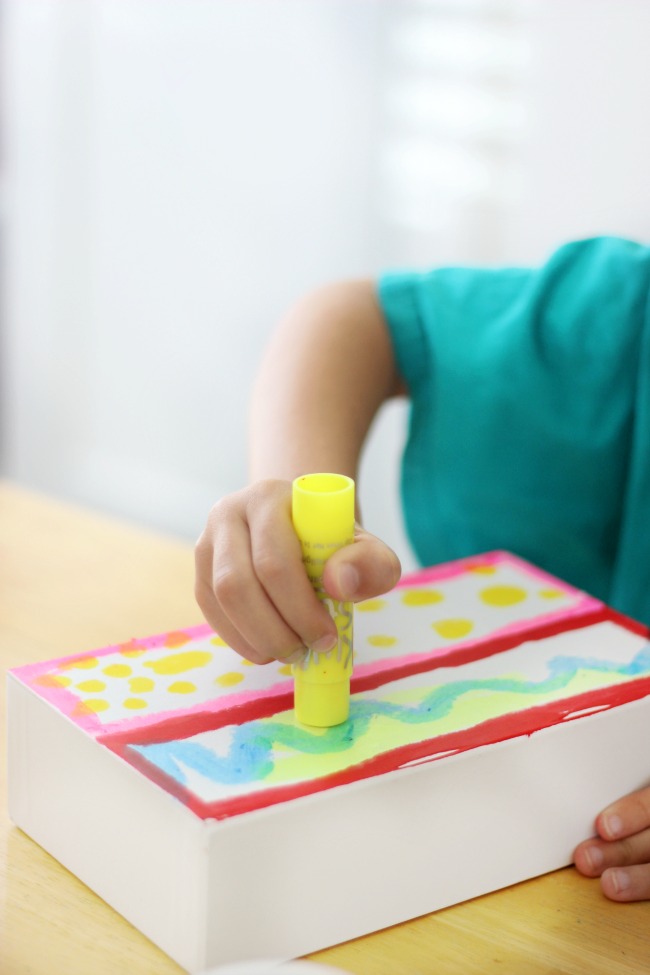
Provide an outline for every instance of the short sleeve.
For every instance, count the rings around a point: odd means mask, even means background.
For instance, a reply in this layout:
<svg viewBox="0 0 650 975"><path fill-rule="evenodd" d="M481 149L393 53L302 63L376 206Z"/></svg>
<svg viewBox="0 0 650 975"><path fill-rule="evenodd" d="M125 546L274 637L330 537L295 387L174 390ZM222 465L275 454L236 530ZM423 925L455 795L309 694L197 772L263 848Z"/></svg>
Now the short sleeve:
<svg viewBox="0 0 650 975"><path fill-rule="evenodd" d="M561 247L541 268L441 268L425 272L399 272L382 275L378 285L379 299L393 343L397 364L411 394L411 415L402 471L402 493L407 530L419 559L427 564L495 548L508 548L601 597L625 603L621 556L628 523L642 502L643 489L632 504L630 491L649 463L650 417L643 414L648 382L648 296L650 276L650 251L645 246L616 238L597 238ZM650 543L644 558L650 572ZM646 610L650 617L650 577Z"/></svg>

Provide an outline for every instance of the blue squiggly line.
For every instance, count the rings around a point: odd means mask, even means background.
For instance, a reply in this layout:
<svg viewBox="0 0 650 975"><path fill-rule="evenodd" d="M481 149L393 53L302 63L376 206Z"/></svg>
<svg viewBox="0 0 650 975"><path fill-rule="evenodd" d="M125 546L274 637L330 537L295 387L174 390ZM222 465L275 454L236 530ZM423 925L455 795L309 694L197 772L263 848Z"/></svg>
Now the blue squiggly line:
<svg viewBox="0 0 650 975"><path fill-rule="evenodd" d="M267 719L260 719L238 726L234 731L228 756L218 756L197 741L185 740L131 747L169 775L184 785L187 781L183 766L189 768L213 781L226 785L238 785L264 780L274 769L273 748L285 746L304 754L338 753L349 749L366 731L374 717L392 718L406 724L418 724L442 718L449 713L457 700L467 693L479 690L505 691L527 695L552 692L565 686L581 671L616 674L630 677L650 672L650 642L635 655L629 664L623 665L597 659L560 656L552 659L547 663L549 675L539 681L498 678L459 681L433 688L419 704L411 706L382 701L352 698L348 721L323 733L316 734L296 725L287 725Z"/></svg>

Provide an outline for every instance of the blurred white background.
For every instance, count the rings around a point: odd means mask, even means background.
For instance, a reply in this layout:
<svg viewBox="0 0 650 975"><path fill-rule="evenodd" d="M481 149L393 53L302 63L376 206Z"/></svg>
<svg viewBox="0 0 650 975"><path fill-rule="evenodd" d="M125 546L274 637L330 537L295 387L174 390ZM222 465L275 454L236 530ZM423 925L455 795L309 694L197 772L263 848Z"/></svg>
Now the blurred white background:
<svg viewBox="0 0 650 975"><path fill-rule="evenodd" d="M197 536L214 499L246 483L246 412L250 388L263 347L278 318L302 292L334 278L377 274L382 268L464 262L489 264L538 262L565 240L604 232L650 240L649 3L645 0L394 0L4 0L1 29L3 44L2 260L1 472L18 482L190 538ZM363 462L360 489L367 525L394 545L409 568L412 564L398 513L398 466L406 408L392 404L377 421Z"/></svg>

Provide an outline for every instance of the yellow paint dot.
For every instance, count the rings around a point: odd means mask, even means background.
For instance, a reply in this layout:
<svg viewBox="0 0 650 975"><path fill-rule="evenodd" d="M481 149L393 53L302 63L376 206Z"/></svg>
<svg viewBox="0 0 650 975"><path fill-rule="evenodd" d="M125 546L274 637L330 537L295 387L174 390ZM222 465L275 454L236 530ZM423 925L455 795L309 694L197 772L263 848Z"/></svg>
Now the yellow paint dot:
<svg viewBox="0 0 650 975"><path fill-rule="evenodd" d="M139 693L143 692L152 691L155 687L155 683L151 678L145 677L135 677L129 680L129 686L131 691Z"/></svg>
<svg viewBox="0 0 650 975"><path fill-rule="evenodd" d="M555 599L560 598L564 596L564 592L562 590L555 588L550 588L548 589L543 589L539 591L539 596L545 599Z"/></svg>
<svg viewBox="0 0 650 975"><path fill-rule="evenodd" d="M166 675L177 674L201 667L203 667L213 659L212 653L205 651L190 651L182 653L166 656L158 660L144 663L144 666L151 668L156 674Z"/></svg>
<svg viewBox="0 0 650 975"><path fill-rule="evenodd" d="M111 664L104 668L103 669L103 673L110 677L117 677L117 678L130 676L132 672L132 668L126 664Z"/></svg>
<svg viewBox="0 0 650 975"><path fill-rule="evenodd" d="M474 626L472 620L460 619L450 619L442 620L432 624L435 631L441 636L446 639L459 639L469 634L472 630Z"/></svg>
<svg viewBox="0 0 650 975"><path fill-rule="evenodd" d="M216 637L211 638L210 642L214 645L223 647L227 646L226 642L220 637L218 636L214 636Z"/></svg>
<svg viewBox="0 0 650 975"><path fill-rule="evenodd" d="M176 632L172 632L167 634L164 641L164 645L169 648L174 648L182 646L188 643L191 639L189 635L183 632L180 631Z"/></svg>
<svg viewBox="0 0 650 975"><path fill-rule="evenodd" d="M389 647L394 646L397 642L397 638L393 636L383 635L378 634L376 635L372 635L368 637L368 643L375 647Z"/></svg>
<svg viewBox="0 0 650 975"><path fill-rule="evenodd" d="M237 672L228 672L221 675L215 679L215 682L221 686L232 686L237 684L244 680L244 675Z"/></svg>
<svg viewBox="0 0 650 975"><path fill-rule="evenodd" d="M284 665L279 668L279 673L287 676L291 676L292 674L292 666L290 665Z"/></svg>
<svg viewBox="0 0 650 975"><path fill-rule="evenodd" d="M90 699L83 702L83 708L94 713L98 713L107 710L109 707L109 702L103 699Z"/></svg>
<svg viewBox="0 0 650 975"><path fill-rule="evenodd" d="M177 681L170 685L168 689L170 693L181 694L186 694L195 692L197 688L192 682L186 681Z"/></svg>
<svg viewBox="0 0 650 975"><path fill-rule="evenodd" d="M467 571L478 574L491 575L496 573L496 566L491 564L475 564L467 567Z"/></svg>
<svg viewBox="0 0 650 975"><path fill-rule="evenodd" d="M402 601L404 605L411 606L425 606L441 602L445 596L439 591L431 589L411 589L402 594Z"/></svg>
<svg viewBox="0 0 650 975"><path fill-rule="evenodd" d="M509 606L523 601L527 595L526 591L520 587L508 585L495 585L484 589L479 594L482 601L487 604L493 606Z"/></svg>
<svg viewBox="0 0 650 975"><path fill-rule="evenodd" d="M93 657L85 657L68 662L61 665L62 669L90 669L95 667L99 664L97 658Z"/></svg>
<svg viewBox="0 0 650 975"><path fill-rule="evenodd" d="M146 701L140 698L128 698L123 702L123 706L128 709L133 709L133 710L146 708L148 706Z"/></svg>
<svg viewBox="0 0 650 975"><path fill-rule="evenodd" d="M241 662L244 666L253 667L257 665L254 662L247 659L243 658Z"/></svg>
<svg viewBox="0 0 650 975"><path fill-rule="evenodd" d="M44 674L35 679L34 683L39 686L48 687L67 687L72 683L72 679L66 676L51 674Z"/></svg>
<svg viewBox="0 0 650 975"><path fill-rule="evenodd" d="M385 608L387 600L382 599L369 599L356 604L355 608L357 612L375 612Z"/></svg>
<svg viewBox="0 0 650 975"><path fill-rule="evenodd" d="M82 681L75 686L83 692L100 692L106 690L106 684L100 680L91 679L91 680Z"/></svg>

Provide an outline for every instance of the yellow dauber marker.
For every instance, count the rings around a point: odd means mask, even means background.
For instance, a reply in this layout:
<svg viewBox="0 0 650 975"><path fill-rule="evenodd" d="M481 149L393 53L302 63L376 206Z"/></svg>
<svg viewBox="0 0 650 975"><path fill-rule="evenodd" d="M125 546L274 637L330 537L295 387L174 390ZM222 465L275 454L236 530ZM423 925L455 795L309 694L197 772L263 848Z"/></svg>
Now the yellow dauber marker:
<svg viewBox="0 0 650 975"><path fill-rule="evenodd" d="M332 600L325 592L322 580L325 563L332 553L354 541L355 503L354 481L347 476L328 473L317 473L299 477L293 482L292 503L292 516L294 528L301 543L305 568L318 597L327 607L337 626L338 643L330 652L320 653L310 649L302 662L293 666L295 711L298 722L319 727L331 727L347 720L349 711L350 679L352 668L353 603Z"/></svg>

